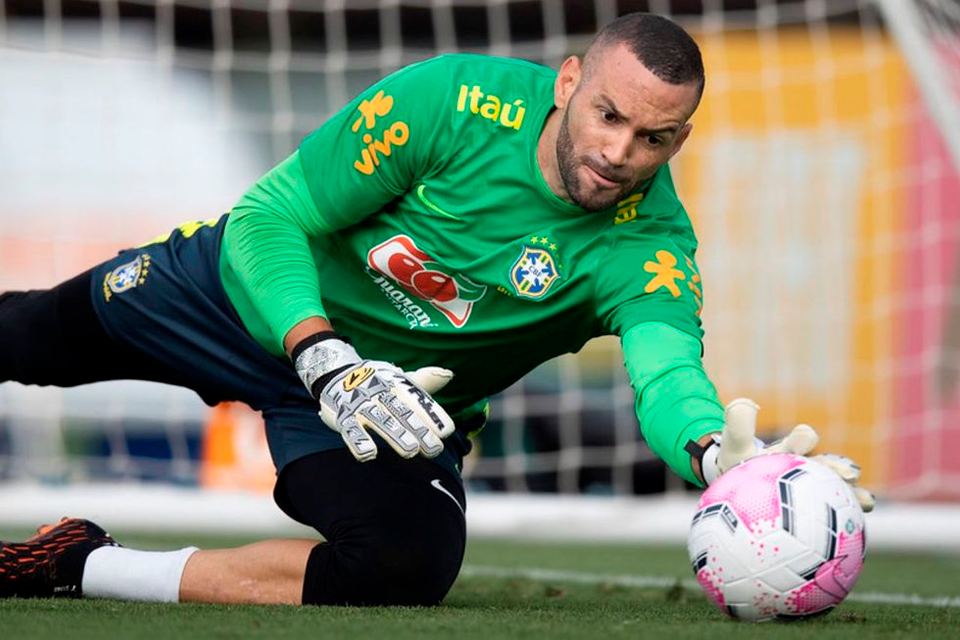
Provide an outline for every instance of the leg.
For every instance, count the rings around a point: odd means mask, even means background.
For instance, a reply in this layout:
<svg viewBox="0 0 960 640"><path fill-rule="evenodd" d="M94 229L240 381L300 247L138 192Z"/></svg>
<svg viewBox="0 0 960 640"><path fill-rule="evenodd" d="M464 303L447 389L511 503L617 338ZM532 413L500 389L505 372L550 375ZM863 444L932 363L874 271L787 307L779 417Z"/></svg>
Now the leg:
<svg viewBox="0 0 960 640"><path fill-rule="evenodd" d="M15 381L26 384L51 385L66 387L105 380L126 379L172 379L165 367L141 354L137 354L117 344L108 336L96 314L91 298L91 271L87 271L50 289L0 293L0 382Z"/></svg>
<svg viewBox="0 0 960 640"><path fill-rule="evenodd" d="M0 381L12 380L29 384L54 384L69 386L77 384L79 376L91 370L81 362L100 362L92 355L98 352L110 353L109 342L95 315L90 298L90 272L88 271L51 289L43 290L6 292L0 296Z"/></svg>
<svg viewBox="0 0 960 640"><path fill-rule="evenodd" d="M460 483L441 468L425 459L403 460L386 450L375 461L359 464L344 448L306 456L287 465L278 481L277 500L291 516L318 529L328 540L324 543L308 540L276 540L261 542L237 549L196 552L188 562L179 588L182 601L226 603L280 603L378 605L436 605L443 599L459 572L465 545L464 497Z"/></svg>
<svg viewBox="0 0 960 640"><path fill-rule="evenodd" d="M405 461L383 447L375 461L360 464L343 448L306 457L303 464L292 463L285 470L277 489L285 490L290 500L289 514L316 527L329 542L315 547L308 561L303 592L304 604L393 605L435 605L441 602L459 574L466 543L465 498L460 481L436 464L420 457Z"/></svg>
<svg viewBox="0 0 960 640"><path fill-rule="evenodd" d="M197 551L192 548L171 552L143 552L122 548L100 528L86 521L67 520L24 543L0 543L0 597L105 597L140 601L272 604L439 605L458 575L465 546L464 496L459 481L436 464L423 459L403 460L386 450L375 460L361 465L344 448L309 455L287 465L278 481L277 500L294 519L316 526L328 542L300 539L263 541L235 549Z"/></svg>
<svg viewBox="0 0 960 640"><path fill-rule="evenodd" d="M180 602L211 602L229 604L255 603L260 604L301 604L305 572L311 551L318 544L317 540L297 539L260 541L237 549L198 551L191 556L186 565L180 584Z"/></svg>
<svg viewBox="0 0 960 640"><path fill-rule="evenodd" d="M215 228L205 227L188 238L174 232L169 241L127 251L51 289L0 293L0 382L15 381L26 384L68 386L108 380L131 379L162 382L192 389L211 406L222 400L242 400L255 408L276 404L285 389L300 380L289 363L273 357L249 336L224 294L219 280L218 257L224 219ZM110 284L136 261L149 260L149 268L143 267L136 284L119 290Z"/></svg>

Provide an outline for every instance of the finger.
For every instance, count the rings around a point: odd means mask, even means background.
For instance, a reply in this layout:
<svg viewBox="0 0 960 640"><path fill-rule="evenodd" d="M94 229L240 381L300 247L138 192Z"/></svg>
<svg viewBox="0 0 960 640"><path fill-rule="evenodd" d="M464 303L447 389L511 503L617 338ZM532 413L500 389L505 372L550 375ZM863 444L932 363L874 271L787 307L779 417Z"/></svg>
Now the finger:
<svg viewBox="0 0 960 640"><path fill-rule="evenodd" d="M816 431L811 426L804 424L797 424L786 437L766 447L763 453L788 453L798 455L805 455L814 449L819 441L819 436Z"/></svg>
<svg viewBox="0 0 960 640"><path fill-rule="evenodd" d="M398 423L415 437L419 443L420 449L425 457L432 458L440 454L444 447L439 437L422 421L418 415L393 394L385 393L379 396L376 401L384 411L389 412Z"/></svg>
<svg viewBox="0 0 960 640"><path fill-rule="evenodd" d="M874 510L876 500L874 495L868 490L863 487L855 486L852 488L862 510L866 513Z"/></svg>
<svg viewBox="0 0 960 640"><path fill-rule="evenodd" d="M812 459L830 468L848 483L855 484L858 482L861 475L861 468L851 459L845 456L833 454L822 454L812 457Z"/></svg>
<svg viewBox="0 0 960 640"><path fill-rule="evenodd" d="M429 394L435 393L441 389L452 380L454 375L452 371L439 367L432 366L421 368L406 374L414 383Z"/></svg>
<svg viewBox="0 0 960 640"><path fill-rule="evenodd" d="M363 428L373 431L380 435L397 454L404 458L412 458L420 452L420 444L416 437L410 432L395 418L381 406L371 402L364 404L356 414L356 419Z"/></svg>
<svg viewBox="0 0 960 640"><path fill-rule="evenodd" d="M337 432L342 434L341 426L338 422L338 415L335 407L328 403L326 398L322 398L320 404L321 411L320 409L319 415L323 423L329 428Z"/></svg>
<svg viewBox="0 0 960 640"><path fill-rule="evenodd" d="M751 400L744 398L734 400L727 405L725 411L725 421L721 436L721 443L717 461L721 471L725 471L758 452L755 439L756 427L756 418L759 406Z"/></svg>
<svg viewBox="0 0 960 640"><path fill-rule="evenodd" d="M348 419L336 430L340 432L342 438L353 456L360 462L366 462L375 458L377 454L377 449L376 445L370 436L360 425L355 419Z"/></svg>
<svg viewBox="0 0 960 640"><path fill-rule="evenodd" d="M417 415L421 422L440 438L446 438L454 432L454 422L446 412L425 390L414 384L407 377L399 377L391 390L396 397L407 407Z"/></svg>
<svg viewBox="0 0 960 640"><path fill-rule="evenodd" d="M422 454L428 458L433 458L439 455L445 449L442 441L435 433L425 426L421 424L419 427L411 426L411 430L420 441Z"/></svg>

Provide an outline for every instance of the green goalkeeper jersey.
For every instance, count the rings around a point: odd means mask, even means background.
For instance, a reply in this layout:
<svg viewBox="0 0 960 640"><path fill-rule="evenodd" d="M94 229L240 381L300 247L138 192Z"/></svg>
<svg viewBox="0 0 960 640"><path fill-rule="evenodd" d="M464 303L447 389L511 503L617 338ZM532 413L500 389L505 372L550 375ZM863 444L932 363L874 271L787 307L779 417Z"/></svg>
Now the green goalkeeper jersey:
<svg viewBox="0 0 960 640"><path fill-rule="evenodd" d="M366 90L303 142L298 150L260 180L232 210L224 238L220 269L226 292L251 335L267 350L282 358L284 334L304 318L322 314L366 357L392 362L406 369L433 364L453 370L454 380L435 396L452 415L462 414L553 356L576 351L595 335L624 335L642 323L662 323L699 340L702 290L695 258L696 238L665 165L639 190L604 212L588 212L553 195L541 174L536 157L538 140L553 103L554 70L527 62L472 55L448 55L407 67ZM680 433L687 425L668 437L668 447L676 450ZM696 433L709 430L701 420Z"/></svg>

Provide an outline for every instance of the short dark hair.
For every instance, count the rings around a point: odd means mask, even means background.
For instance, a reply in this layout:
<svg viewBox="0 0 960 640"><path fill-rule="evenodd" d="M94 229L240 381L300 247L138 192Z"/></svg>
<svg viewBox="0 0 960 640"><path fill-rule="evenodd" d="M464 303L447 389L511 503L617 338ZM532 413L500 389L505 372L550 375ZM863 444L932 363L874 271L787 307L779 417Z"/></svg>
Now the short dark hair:
<svg viewBox="0 0 960 640"><path fill-rule="evenodd" d="M640 12L624 15L611 22L598 33L587 52L588 59L593 51L599 51L616 44L625 44L638 60L658 78L670 84L680 85L694 82L698 83L698 96L702 94L705 82L703 63L699 47L690 35L676 23L661 16Z"/></svg>

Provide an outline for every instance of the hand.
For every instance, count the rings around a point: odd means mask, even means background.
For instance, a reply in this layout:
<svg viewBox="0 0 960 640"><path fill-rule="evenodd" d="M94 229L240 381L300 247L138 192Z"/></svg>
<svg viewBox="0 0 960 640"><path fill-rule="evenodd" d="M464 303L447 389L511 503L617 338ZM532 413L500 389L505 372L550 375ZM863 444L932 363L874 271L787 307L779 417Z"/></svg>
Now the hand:
<svg viewBox="0 0 960 640"><path fill-rule="evenodd" d="M430 395L445 386L453 376L451 371L438 367L425 367L409 373L387 362L360 359L353 347L333 335L304 347L296 347L294 360L298 373L320 404L320 417L327 426L340 434L354 457L361 462L369 461L377 456L377 448L369 433L369 429L381 436L401 457L411 458L421 453L431 459L443 451L442 439L454 432L454 422Z"/></svg>
<svg viewBox="0 0 960 640"><path fill-rule="evenodd" d="M725 410L725 423L720 436L715 438L715 445L706 449L701 464L703 478L708 485L727 470L754 456L775 453L786 453L805 456L818 444L819 436L813 428L805 424L796 425L786 437L769 445L756 438L756 418L759 407L749 399L741 398L729 403ZM811 458L832 469L843 479L850 484L864 512L872 511L876 500L870 491L856 485L862 469L848 457L831 454L821 454Z"/></svg>

